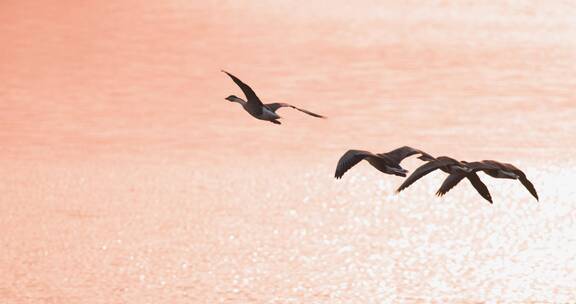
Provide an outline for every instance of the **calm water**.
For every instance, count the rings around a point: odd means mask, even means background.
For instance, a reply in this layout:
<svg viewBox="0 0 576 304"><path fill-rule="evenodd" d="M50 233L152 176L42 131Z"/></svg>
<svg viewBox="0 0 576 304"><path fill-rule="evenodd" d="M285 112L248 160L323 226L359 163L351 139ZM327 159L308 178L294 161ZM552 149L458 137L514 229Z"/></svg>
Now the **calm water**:
<svg viewBox="0 0 576 304"><path fill-rule="evenodd" d="M161 303L444 302L576 302L576 173L574 156L576 152L576 5L561 1L537 5L519 1L464 2L368 1L320 1L296 6L288 1L162 1L131 1L66 3L49 0L40 3L6 0L0 4L2 48L0 52L0 188L3 194L0 200L0 303ZM433 173L398 196L393 193L402 179L377 173L362 163L337 182L332 176L337 160L346 149L355 148L384 152L402 145L415 146L436 155L449 155L464 160L495 159L518 164L535 184L541 199L538 204L518 182L483 178L496 202L491 207L464 182L441 199L432 195L441 183L442 173ZM281 127L252 119L241 108L222 99L241 92L220 70L225 68L253 86L263 100L289 102L330 117L322 121L288 109L279 110L284 122ZM421 163L409 158L404 167L413 170Z"/></svg>

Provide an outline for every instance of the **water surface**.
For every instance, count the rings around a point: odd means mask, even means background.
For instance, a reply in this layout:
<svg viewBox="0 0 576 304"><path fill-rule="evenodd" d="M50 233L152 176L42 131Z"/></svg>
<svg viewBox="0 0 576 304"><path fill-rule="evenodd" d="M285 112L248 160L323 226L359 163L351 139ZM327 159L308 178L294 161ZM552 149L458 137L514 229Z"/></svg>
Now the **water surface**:
<svg viewBox="0 0 576 304"><path fill-rule="evenodd" d="M576 8L567 2L557 1L537 5L520 1L459 3L402 1L320 1L296 5L288 1L137 2L131 1L66 3L51 1L37 3L8 0L0 4L2 48L0 55L0 188L0 227L5 233L0 238L0 297L3 303L69 303L358 302L480 302L570 302L576 300L576 200L574 160L576 149L576 60ZM393 194L402 179L379 174L363 163L337 181L332 178L336 162L345 149L356 148L382 152L407 144L437 155L448 155L464 160L497 159L519 165L537 187L541 199L538 204L518 182L483 178L496 202L490 207L465 182L441 199L434 196L443 174L433 173L400 195ZM263 100L289 102L330 117L321 121L288 109L281 109L282 126L255 120L223 98L241 91L219 70L226 69L252 85ZM404 165L411 171L421 163L411 158Z"/></svg>

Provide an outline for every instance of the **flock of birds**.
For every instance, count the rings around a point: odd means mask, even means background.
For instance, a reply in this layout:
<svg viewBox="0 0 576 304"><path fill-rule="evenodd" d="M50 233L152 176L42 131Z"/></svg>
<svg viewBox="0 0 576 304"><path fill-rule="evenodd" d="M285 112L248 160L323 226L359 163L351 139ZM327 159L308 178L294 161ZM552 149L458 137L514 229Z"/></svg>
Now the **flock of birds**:
<svg viewBox="0 0 576 304"><path fill-rule="evenodd" d="M419 154L418 159L427 162L419 167L409 176L403 182L395 192L399 192L405 189L424 176L438 169L449 174L435 194L439 196L443 196L465 178L469 181L479 194L488 202L493 203L489 190L476 173L481 171L490 176L496 178L519 180L538 202L538 195L534 186L527 178L524 172L513 165L492 160L485 160L477 162L460 161L446 156L434 157L428 153L406 146L388 152L376 154L361 150L349 150L339 159L335 173L335 178L340 179L350 169L364 159L376 169L383 173L404 177L410 172L400 166L402 160L413 155ZM277 124L281 124L279 115L275 112L282 107L289 107L318 118L326 117L286 103L277 103L263 104L256 94L250 87L235 76L223 70L240 88L246 97L246 101L234 95L227 96L226 100L238 103L251 115L256 118Z"/></svg>

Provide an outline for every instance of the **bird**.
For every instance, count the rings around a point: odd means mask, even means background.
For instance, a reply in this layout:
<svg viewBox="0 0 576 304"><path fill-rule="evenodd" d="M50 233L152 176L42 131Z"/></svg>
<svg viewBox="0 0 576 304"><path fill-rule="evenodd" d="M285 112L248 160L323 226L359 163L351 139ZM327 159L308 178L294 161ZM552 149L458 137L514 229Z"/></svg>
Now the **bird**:
<svg viewBox="0 0 576 304"><path fill-rule="evenodd" d="M374 154L370 152L361 150L349 150L341 156L338 162L335 173L335 179L341 179L344 173L361 161L364 160L368 161L372 166L381 172L388 174L405 177L408 171L400 166L402 160L414 154L421 154L418 158L422 160L430 160L434 158L428 154L420 150L408 146L404 146L386 153Z"/></svg>
<svg viewBox="0 0 576 304"><path fill-rule="evenodd" d="M263 104L251 87L244 83L235 76L223 70L221 71L225 73L241 88L247 100L246 101L232 94L224 99L232 102L236 102L242 105L242 106L249 114L258 119L262 120L269 121L275 124L281 124L281 122L277 120L281 118L276 112L279 108L285 107L289 107L318 118L325 118L327 117L297 107L287 103L277 103Z"/></svg>
<svg viewBox="0 0 576 304"><path fill-rule="evenodd" d="M449 175L435 195L442 196L458 183L462 178L467 178L479 194L486 200L492 204L493 202L489 191L486 185L479 178L475 171L476 167L454 159L446 156L440 156L431 160L418 168L407 178L403 182L396 191L398 193L408 187L416 181L431 172L439 169L446 173L450 174Z"/></svg>
<svg viewBox="0 0 576 304"><path fill-rule="evenodd" d="M436 193L436 195L440 197L444 195L459 183L462 179L467 178L479 193L487 200L491 203L493 203L491 196L487 188L480 179L476 172L489 169L494 169L494 167L490 165L479 162L472 162L460 161L464 164L471 170L469 172L457 170L449 174L449 175L444 181Z"/></svg>
<svg viewBox="0 0 576 304"><path fill-rule="evenodd" d="M529 181L524 172L519 169L513 165L508 163L504 163L492 160L484 160L478 163L471 163L475 166L488 175L492 177L497 178L512 179L519 180L522 184L531 194L539 202L539 198L537 192L533 184ZM463 162L469 166L469 163Z"/></svg>

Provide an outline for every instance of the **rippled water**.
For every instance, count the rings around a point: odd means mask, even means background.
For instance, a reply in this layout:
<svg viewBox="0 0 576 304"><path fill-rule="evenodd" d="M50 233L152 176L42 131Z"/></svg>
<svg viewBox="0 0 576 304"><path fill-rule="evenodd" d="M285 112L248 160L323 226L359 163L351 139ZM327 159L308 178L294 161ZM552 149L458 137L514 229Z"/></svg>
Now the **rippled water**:
<svg viewBox="0 0 576 304"><path fill-rule="evenodd" d="M2 48L0 52L0 188L3 194L0 200L0 303L98 303L331 302L576 302L576 197L574 159L576 148L576 60L576 7L560 1L537 5L517 1L448 3L444 2L320 1L296 6L289 1L132 2L30 3L7 0L0 4ZM493 159L511 162L523 169L539 191L540 202L536 202L519 182L483 177L496 203L489 205L465 182L440 199L434 196L444 173L432 173L397 196L393 192L403 179L380 174L362 162L338 181L332 178L336 162L345 149L358 148L381 152L408 144L438 155L449 155L464 160ZM330 117L322 121L288 109L279 110L284 122L279 126L252 119L238 106L222 99L241 92L219 69L229 70L253 86L264 101L287 101ZM421 162L408 158L404 166L413 171Z"/></svg>

